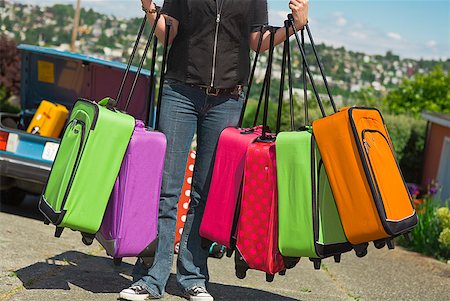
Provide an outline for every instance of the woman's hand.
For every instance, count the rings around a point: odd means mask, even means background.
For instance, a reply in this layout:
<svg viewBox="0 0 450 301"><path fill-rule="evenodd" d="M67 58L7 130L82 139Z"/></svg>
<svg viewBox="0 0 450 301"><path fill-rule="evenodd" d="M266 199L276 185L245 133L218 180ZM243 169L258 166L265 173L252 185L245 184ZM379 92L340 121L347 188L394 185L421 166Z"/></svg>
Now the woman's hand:
<svg viewBox="0 0 450 301"><path fill-rule="evenodd" d="M290 0L289 5L290 10L291 9L292 13L295 23L297 29L301 29L302 28L307 24L308 20L308 0ZM145 0L140 0L143 1Z"/></svg>
<svg viewBox="0 0 450 301"><path fill-rule="evenodd" d="M152 0L141 0L142 7L147 9L151 9Z"/></svg>

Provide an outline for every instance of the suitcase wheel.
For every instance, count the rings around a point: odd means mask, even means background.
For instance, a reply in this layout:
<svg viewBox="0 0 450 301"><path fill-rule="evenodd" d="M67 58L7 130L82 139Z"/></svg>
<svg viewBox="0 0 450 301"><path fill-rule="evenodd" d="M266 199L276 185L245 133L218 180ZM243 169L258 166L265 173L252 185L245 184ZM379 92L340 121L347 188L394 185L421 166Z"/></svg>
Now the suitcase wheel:
<svg viewBox="0 0 450 301"><path fill-rule="evenodd" d="M286 275L286 269L285 269L281 271L280 270L279 275L283 276Z"/></svg>
<svg viewBox="0 0 450 301"><path fill-rule="evenodd" d="M85 245L89 246L90 244L91 246L95 237L94 235L89 234L85 233L81 233L82 237L82 241Z"/></svg>
<svg viewBox="0 0 450 301"><path fill-rule="evenodd" d="M59 238L61 235L64 229L63 227L56 227L55 233L54 236Z"/></svg>
<svg viewBox="0 0 450 301"><path fill-rule="evenodd" d="M154 262L154 257L138 257L138 259L146 269L150 269L152 266Z"/></svg>
<svg viewBox="0 0 450 301"><path fill-rule="evenodd" d="M388 247L388 249L393 249L395 248L394 241L392 239L388 239L386 243Z"/></svg>
<svg viewBox="0 0 450 301"><path fill-rule="evenodd" d="M334 255L334 259L335 263L340 263L341 259L341 254L336 254L338 255Z"/></svg>
<svg viewBox="0 0 450 301"><path fill-rule="evenodd" d="M230 248L227 248L226 251L226 255L229 259L232 255L234 250Z"/></svg>
<svg viewBox="0 0 450 301"><path fill-rule="evenodd" d="M209 256L212 257L220 259L224 256L225 251L225 247L214 242L211 246L209 250Z"/></svg>
<svg viewBox="0 0 450 301"><path fill-rule="evenodd" d="M246 269L245 269L241 267L236 267L236 272L235 270L236 274L235 272L237 278L240 279L244 279L246 276Z"/></svg>
<svg viewBox="0 0 450 301"><path fill-rule="evenodd" d="M380 249L384 247L386 243L385 242L384 240L377 240L373 242L375 247L375 248Z"/></svg>
<svg viewBox="0 0 450 301"><path fill-rule="evenodd" d="M283 256L283 260L286 268L289 269L291 269L295 267L300 260L300 257L289 257Z"/></svg>
<svg viewBox="0 0 450 301"><path fill-rule="evenodd" d="M365 250L358 250L360 251L355 250L356 256L361 258L362 257L366 256L368 252L367 249L363 249Z"/></svg>
<svg viewBox="0 0 450 301"><path fill-rule="evenodd" d="M113 262L115 266L120 266L122 263L122 258L113 258Z"/></svg>
<svg viewBox="0 0 450 301"><path fill-rule="evenodd" d="M271 274L266 273L266 282L273 282L274 278L274 276L275 275Z"/></svg>
<svg viewBox="0 0 450 301"><path fill-rule="evenodd" d="M355 251L357 257L363 257L367 255L368 251L367 252L368 244L369 243L360 243L362 244L353 245L353 247Z"/></svg>
<svg viewBox="0 0 450 301"><path fill-rule="evenodd" d="M321 259L314 258L310 258L310 261L313 262L314 268L315 270L319 270L321 266Z"/></svg>

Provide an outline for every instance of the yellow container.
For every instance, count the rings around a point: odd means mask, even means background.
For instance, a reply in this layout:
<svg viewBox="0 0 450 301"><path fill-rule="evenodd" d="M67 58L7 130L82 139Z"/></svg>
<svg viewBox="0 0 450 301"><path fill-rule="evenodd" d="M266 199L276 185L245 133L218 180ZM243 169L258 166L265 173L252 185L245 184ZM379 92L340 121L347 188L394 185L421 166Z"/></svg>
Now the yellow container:
<svg viewBox="0 0 450 301"><path fill-rule="evenodd" d="M27 132L44 136L58 138L64 126L66 120L68 116L68 111L66 107L62 105L57 104L44 100L43 100L39 106L27 130Z"/></svg>

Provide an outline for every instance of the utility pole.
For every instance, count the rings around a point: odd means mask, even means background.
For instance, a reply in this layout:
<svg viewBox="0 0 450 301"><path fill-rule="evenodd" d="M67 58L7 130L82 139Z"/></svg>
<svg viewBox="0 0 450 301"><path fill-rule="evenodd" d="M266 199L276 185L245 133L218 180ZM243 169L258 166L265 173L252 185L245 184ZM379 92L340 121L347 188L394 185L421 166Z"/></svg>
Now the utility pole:
<svg viewBox="0 0 450 301"><path fill-rule="evenodd" d="M72 35L71 46L71 51L75 53L76 49L75 43L77 39L78 30L80 15L80 1L82 0L77 0L77 2L75 14L74 18Z"/></svg>

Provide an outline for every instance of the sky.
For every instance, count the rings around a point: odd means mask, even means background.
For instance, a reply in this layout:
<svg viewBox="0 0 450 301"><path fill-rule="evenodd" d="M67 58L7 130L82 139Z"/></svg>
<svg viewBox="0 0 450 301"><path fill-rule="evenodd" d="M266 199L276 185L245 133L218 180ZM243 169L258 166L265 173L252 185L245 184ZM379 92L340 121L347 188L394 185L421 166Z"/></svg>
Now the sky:
<svg viewBox="0 0 450 301"><path fill-rule="evenodd" d="M450 58L450 0L309 0L309 12L310 28L316 43L324 42L329 45L338 46L343 46L354 51L359 51L371 54L384 54L389 50L403 58L446 59ZM121 17L134 17L142 15L139 0L81 0L82 7L95 9L96 11ZM269 10L269 24L281 26L289 11L288 0L268 0ZM70 3L75 4L77 0L13 0L17 2L44 5L50 5L56 3ZM164 0L154 0L160 6Z"/></svg>

